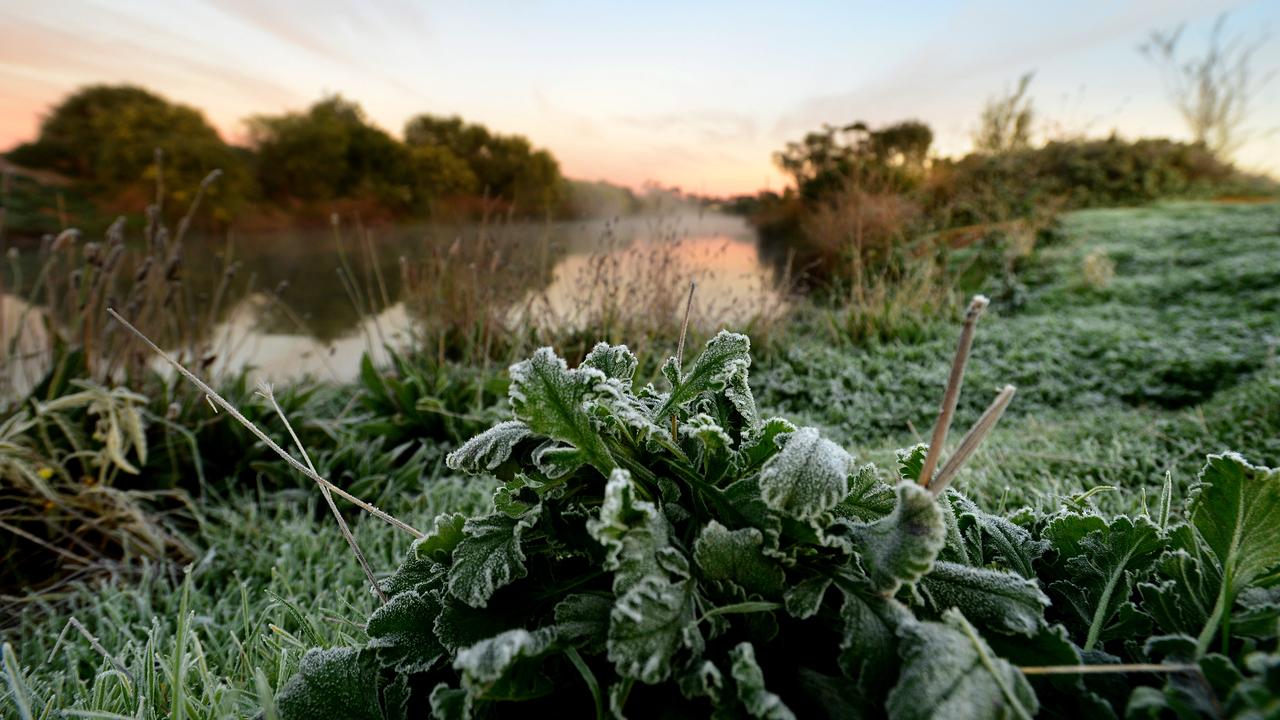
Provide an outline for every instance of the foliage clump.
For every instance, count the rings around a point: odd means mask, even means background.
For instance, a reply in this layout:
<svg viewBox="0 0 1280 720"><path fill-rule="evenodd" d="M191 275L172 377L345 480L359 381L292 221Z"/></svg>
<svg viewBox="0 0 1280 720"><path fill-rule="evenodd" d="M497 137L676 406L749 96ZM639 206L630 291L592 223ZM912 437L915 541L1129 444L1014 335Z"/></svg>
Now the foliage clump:
<svg viewBox="0 0 1280 720"><path fill-rule="evenodd" d="M311 651L275 701L285 719L334 713L353 718L500 717L513 712L605 717L860 717L929 718L1157 715L1222 702L1245 711L1268 702L1278 613L1270 590L1280 564L1274 519L1280 511L1280 474L1231 455L1212 456L1181 523L1168 489L1154 510L1135 517L1099 515L1082 500L1050 513L989 514L952 489L937 497L919 480L926 447L901 451L896 473L876 471L812 429L759 415L748 381L749 344L745 336L721 332L687 370L673 358L662 368L670 390L635 385L636 358L624 347L600 344L573 370L548 348L511 368L513 416L462 445L447 460L453 469L499 479L489 514L443 514L380 588L389 600L369 617L363 646ZM1129 676L1121 683L1039 674L1032 668L1123 663L1161 664L1160 672Z"/></svg>

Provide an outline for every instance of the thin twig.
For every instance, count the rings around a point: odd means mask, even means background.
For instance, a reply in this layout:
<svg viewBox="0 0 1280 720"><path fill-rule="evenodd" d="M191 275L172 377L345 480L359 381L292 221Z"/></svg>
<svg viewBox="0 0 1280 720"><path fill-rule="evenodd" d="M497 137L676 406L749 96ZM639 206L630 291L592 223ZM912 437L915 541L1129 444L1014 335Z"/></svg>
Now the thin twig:
<svg viewBox="0 0 1280 720"><path fill-rule="evenodd" d="M301 473L369 513L410 534L417 538L425 537L424 533L340 488L300 462L288 453L207 384L171 357L112 308L108 308L107 312L124 327L138 337L154 352L164 359L205 394L210 402L224 409L281 458Z"/></svg>
<svg viewBox="0 0 1280 720"><path fill-rule="evenodd" d="M387 598L378 583L362 551L350 530L344 518L334 502L330 492L323 484L318 484L323 497L336 520L341 532L382 604L386 604ZM307 465L313 473L317 472L309 454L301 442L283 410L276 400L271 385L263 382L257 393L268 400L281 420Z"/></svg>
<svg viewBox="0 0 1280 720"><path fill-rule="evenodd" d="M88 641L91 647L102 656L121 674L126 677L132 687L137 687L136 679L121 662L103 647L97 637L90 633L87 629L76 617L72 615L57 640L46 662L52 662L53 658L62 642L68 628L75 628L84 639Z"/></svg>
<svg viewBox="0 0 1280 720"><path fill-rule="evenodd" d="M928 487L946 441L960 392L967 360L971 350L975 325L979 317L989 304L989 299L981 295L975 295L967 310L962 330L939 413L920 474L918 481L920 485Z"/></svg>
<svg viewBox="0 0 1280 720"><path fill-rule="evenodd" d="M691 313L692 304L696 287L696 281L690 281L690 286L676 352L676 370L681 373L683 365L683 355ZM678 420L674 413L671 417L671 433L673 442L678 442Z"/></svg>
<svg viewBox="0 0 1280 720"><path fill-rule="evenodd" d="M1016 391L1014 386L1006 385L963 438L959 446L927 487L935 497L939 497L956 475L960 469L994 427L1007 408Z"/></svg>

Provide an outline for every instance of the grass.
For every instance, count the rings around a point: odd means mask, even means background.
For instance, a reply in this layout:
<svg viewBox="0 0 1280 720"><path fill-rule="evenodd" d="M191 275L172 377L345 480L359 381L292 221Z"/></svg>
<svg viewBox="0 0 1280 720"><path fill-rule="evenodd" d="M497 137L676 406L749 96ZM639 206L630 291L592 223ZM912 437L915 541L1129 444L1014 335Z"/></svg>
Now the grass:
<svg viewBox="0 0 1280 720"><path fill-rule="evenodd" d="M1280 205L1181 204L1140 209L1087 211L1067 215L1052 241L987 281L992 307L979 323L955 427L968 427L1006 381L1020 387L1006 416L954 482L991 508L1046 503L1064 496L1111 511L1151 502L1168 473L1181 493L1210 452L1234 448L1258 464L1280 465L1280 373L1273 348L1280 329ZM13 612L5 621L0 717L244 717L272 711L270 700L309 646L331 646L361 639L363 629L351 619L366 617L376 601L315 490L233 426L196 403L182 410L206 457L199 501L181 527L194 552L190 564L136 559L69 576L42 591L4 599ZM287 387L276 393L322 473L416 527L426 527L440 510L475 511L487 505L489 486L449 477L440 470L443 447L488 424L504 391L500 370L459 369L431 354L398 358L392 368L367 372L359 385L345 388ZM829 325L796 324L763 354L752 380L763 410L821 426L864 458L889 466L894 448L925 440L956 343L954 323L923 323L897 340L869 340L866 333L831 334ZM376 574L393 570L411 538L347 511L352 531ZM229 394L255 421L269 417L271 408L248 403L252 389L241 386ZM279 422L267 422L272 437L283 440ZM821 313L810 313L806 323L822 323Z"/></svg>

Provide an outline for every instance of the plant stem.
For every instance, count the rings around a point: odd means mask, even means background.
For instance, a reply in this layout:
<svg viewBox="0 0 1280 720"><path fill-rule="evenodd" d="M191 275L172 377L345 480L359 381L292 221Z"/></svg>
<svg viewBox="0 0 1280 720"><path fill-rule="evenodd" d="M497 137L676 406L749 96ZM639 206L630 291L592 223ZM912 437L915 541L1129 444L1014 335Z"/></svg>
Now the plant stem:
<svg viewBox="0 0 1280 720"><path fill-rule="evenodd" d="M989 300L985 296L977 295L972 300L967 310L962 330L938 416L918 482L923 486L928 487L946 440L958 399L969 354L971 350L975 326L979 317L989 304Z"/></svg>

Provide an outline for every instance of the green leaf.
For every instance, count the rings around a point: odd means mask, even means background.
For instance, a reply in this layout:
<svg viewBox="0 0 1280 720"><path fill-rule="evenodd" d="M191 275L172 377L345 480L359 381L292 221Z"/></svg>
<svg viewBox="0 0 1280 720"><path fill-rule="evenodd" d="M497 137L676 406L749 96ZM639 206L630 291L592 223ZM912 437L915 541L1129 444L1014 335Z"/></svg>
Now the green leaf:
<svg viewBox="0 0 1280 720"><path fill-rule="evenodd" d="M632 380L639 361L626 345L610 345L604 342L598 342L583 360L580 367L593 368L600 371L606 378L621 381L629 385Z"/></svg>
<svg viewBox="0 0 1280 720"><path fill-rule="evenodd" d="M523 673L515 672L523 661L539 658L555 647L555 632L547 628L532 632L522 629L512 629L458 651L452 666L461 673L463 686L473 697L488 699L523 699L545 695L552 687L536 673L536 668L525 667Z"/></svg>
<svg viewBox="0 0 1280 720"><path fill-rule="evenodd" d="M1040 590L1037 582L1014 573L985 568L971 567L949 562L937 562L931 572L922 579L921 587L939 611L953 607L960 608L979 626L1002 632L1032 636L1044 622L1044 610L1050 603L1049 598Z"/></svg>
<svg viewBox="0 0 1280 720"><path fill-rule="evenodd" d="M848 480L848 493L832 511L836 516L860 522L872 522L889 514L894 508L896 497L893 487L878 479L873 465L867 464L858 469Z"/></svg>
<svg viewBox="0 0 1280 720"><path fill-rule="evenodd" d="M894 720L985 720L989 718L1018 718L1028 720L1038 712L1039 706L1032 688L1018 669L995 655L959 610L952 609L943 614L943 622L912 622L904 624L900 631L900 652L903 664L900 680L889 696L887 705L888 715Z"/></svg>
<svg viewBox="0 0 1280 720"><path fill-rule="evenodd" d="M898 502L892 513L875 522L852 526L853 539L871 583L877 591L890 595L896 592L903 583L912 584L929 572L945 541L945 528L941 512L931 493L917 484L904 481L897 486Z"/></svg>
<svg viewBox="0 0 1280 720"><path fill-rule="evenodd" d="M366 647L375 651L384 665L394 666L398 672L411 673L424 672L430 669L446 655L446 649L438 640L434 630L434 624L442 608L436 597L410 590L391 597L387 603L374 611L365 628L370 640Z"/></svg>
<svg viewBox="0 0 1280 720"><path fill-rule="evenodd" d="M535 352L531 359L513 365L510 369L511 384L509 390L510 401L517 417L533 432L572 445L580 454L583 461L590 464L606 475L615 467L615 463L596 427L586 406L597 394L597 386L603 385L607 379L603 372L591 367L569 370L566 363L547 346Z"/></svg>
<svg viewBox="0 0 1280 720"><path fill-rule="evenodd" d="M804 521L818 517L834 508L848 493L847 477L854 458L834 443L820 437L818 430L811 428L802 428L784 437L781 452L768 460L762 468L760 479L761 497L769 507L783 515Z"/></svg>
<svg viewBox="0 0 1280 720"><path fill-rule="evenodd" d="M381 588L386 595L392 596L423 584L433 584L446 572L454 550L464 537L463 530L466 519L460 512L451 515L441 514L435 518L433 529L424 537L414 541L400 567L389 577L381 582Z"/></svg>
<svg viewBox="0 0 1280 720"><path fill-rule="evenodd" d="M744 475L761 466L779 450L779 438L796 431L796 426L783 418L774 417L767 420L752 432L745 442L741 443L739 450L734 459L735 466L740 475Z"/></svg>
<svg viewBox="0 0 1280 720"><path fill-rule="evenodd" d="M788 588L784 595L784 604L788 613L798 619L806 619L816 614L820 608L826 592L832 582L831 578L823 576L814 576L806 579Z"/></svg>
<svg viewBox="0 0 1280 720"><path fill-rule="evenodd" d="M674 583L657 576L650 575L640 580L619 597L611 613L607 647L608 656L621 676L652 684L666 680L671 674L675 655L683 647L700 647L702 641L695 624L693 602L689 581Z"/></svg>
<svg viewBox="0 0 1280 720"><path fill-rule="evenodd" d="M297 673L284 685L275 701L284 720L310 720L320 717L340 717L355 720L382 720L383 716L380 710L376 670L371 656L351 648L311 649L303 656Z"/></svg>
<svg viewBox="0 0 1280 720"><path fill-rule="evenodd" d="M776 597L782 593L785 580L783 569L763 554L764 537L757 528L745 528L731 531L715 520L711 520L702 530L695 542L694 558L704 577L714 583L728 583L743 589L748 593L768 598Z"/></svg>
<svg viewBox="0 0 1280 720"><path fill-rule="evenodd" d="M748 642L743 642L734 647L730 653L731 665L731 674L736 684L738 697L751 717L763 720L794 720L795 716L778 695L766 690L763 673L755 659L754 647Z"/></svg>
<svg viewBox="0 0 1280 720"><path fill-rule="evenodd" d="M898 603L879 596L868 596L846 589L840 615L843 624L838 663L847 676L856 679L858 688L868 703L879 704L897 673L896 661L898 628L901 623L912 620L909 612Z"/></svg>
<svg viewBox="0 0 1280 720"><path fill-rule="evenodd" d="M1050 545L1048 541L1033 539L1028 530L1002 517L985 513L965 497L951 493L952 506L957 516L958 528L968 545L967 553L972 564L994 564L1011 570L1026 578L1033 579L1037 577L1033 564L1046 552Z"/></svg>
<svg viewBox="0 0 1280 720"><path fill-rule="evenodd" d="M663 373L672 384L672 390L665 400L652 416L654 422L662 422L676 410L706 393L722 392L729 388L729 398L741 412L742 393L750 364L750 342L746 336L721 330L707 345L686 376L676 365L673 357L663 366Z"/></svg>
<svg viewBox="0 0 1280 720"><path fill-rule="evenodd" d="M918 484L928 450L928 445L924 443L919 443L909 448L901 449L896 452L900 479Z"/></svg>
<svg viewBox="0 0 1280 720"><path fill-rule="evenodd" d="M605 651L613 600L609 597L582 593L568 595L556 605L553 611L558 638L573 642L589 654L596 654Z"/></svg>
<svg viewBox="0 0 1280 720"><path fill-rule="evenodd" d="M1157 526L1143 515L1133 520L1125 516L1119 516L1109 522L1098 516L1065 513L1052 520L1042 534L1057 552L1055 572L1061 579L1049 583L1049 589L1071 613L1067 616L1086 632L1084 651L1092 650L1104 636L1121 636L1119 629L1111 627L1114 620L1131 620L1132 613L1121 615L1122 607L1128 602L1137 578L1149 569L1165 549L1167 541Z"/></svg>
<svg viewBox="0 0 1280 720"><path fill-rule="evenodd" d="M435 720L470 720L473 715L472 698L466 690L451 687L445 683L439 683L433 688L429 700L431 708L431 717Z"/></svg>
<svg viewBox="0 0 1280 720"><path fill-rule="evenodd" d="M464 538L453 551L453 565L448 572L448 589L453 596L472 607L483 608L496 590L526 575L525 556L521 546L522 532L537 523L538 514L536 510L520 518L514 518L500 512L467 520L464 526Z"/></svg>
<svg viewBox="0 0 1280 720"><path fill-rule="evenodd" d="M451 469L472 474L479 474L496 469L510 457L515 447L534 433L520 420L511 420L496 425L469 440L446 457L446 464Z"/></svg>
<svg viewBox="0 0 1280 720"><path fill-rule="evenodd" d="M1198 652L1203 655L1223 623L1239 593L1280 563L1280 472L1266 468L1252 466L1238 454L1210 455L1197 485L1193 487L1189 513L1191 522L1217 558L1222 574L1222 584L1209 619L1198 638Z"/></svg>
<svg viewBox="0 0 1280 720"><path fill-rule="evenodd" d="M615 593L622 594L644 578L652 576L666 577L664 562L673 550L669 544L669 524L653 503L637 499L637 490L628 471L618 469L613 472L606 486L598 517L587 521L587 530L606 550L604 568L614 572L613 588Z"/></svg>

